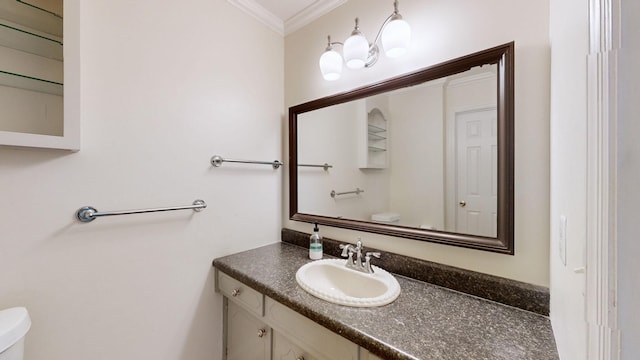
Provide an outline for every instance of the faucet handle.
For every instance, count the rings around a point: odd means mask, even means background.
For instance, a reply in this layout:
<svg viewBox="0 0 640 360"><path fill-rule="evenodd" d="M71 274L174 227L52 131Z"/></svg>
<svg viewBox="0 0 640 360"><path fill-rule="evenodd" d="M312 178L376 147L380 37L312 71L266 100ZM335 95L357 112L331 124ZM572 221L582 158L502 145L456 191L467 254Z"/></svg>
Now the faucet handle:
<svg viewBox="0 0 640 360"><path fill-rule="evenodd" d="M370 273L374 273L374 271L372 267L371 266L371 257L380 258L381 256L382 255L378 252L367 252L365 255L365 262L364 266L365 272Z"/></svg>
<svg viewBox="0 0 640 360"><path fill-rule="evenodd" d="M380 257L381 259L381 253L377 252L367 252L365 256L365 259L370 260L370 259L372 256L379 259Z"/></svg>
<svg viewBox="0 0 640 360"><path fill-rule="evenodd" d="M342 257L347 257L350 251L353 252L353 245L349 244L341 244L340 243L339 248L343 250L341 254Z"/></svg>

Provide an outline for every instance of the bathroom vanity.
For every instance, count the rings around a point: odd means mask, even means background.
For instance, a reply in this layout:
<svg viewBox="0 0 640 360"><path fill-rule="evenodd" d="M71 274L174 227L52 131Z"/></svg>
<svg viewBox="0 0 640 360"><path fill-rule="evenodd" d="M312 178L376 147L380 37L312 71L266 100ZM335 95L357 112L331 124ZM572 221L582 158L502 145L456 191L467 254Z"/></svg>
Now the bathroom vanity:
<svg viewBox="0 0 640 360"><path fill-rule="evenodd" d="M226 297L225 305L226 335L225 339L227 359L291 359L302 360L317 359L358 360L359 348L356 344L336 334L280 303L218 270L217 275L218 290Z"/></svg>
<svg viewBox="0 0 640 360"><path fill-rule="evenodd" d="M393 359L558 359L557 353L549 319L545 316L401 276L396 276L401 288L400 296L392 303L381 307L359 308L337 305L315 297L303 290L295 281L296 271L309 261L307 248L281 242L259 248L215 259L217 290L225 296L225 337L226 359L321 359L332 360L345 359L356 360Z"/></svg>

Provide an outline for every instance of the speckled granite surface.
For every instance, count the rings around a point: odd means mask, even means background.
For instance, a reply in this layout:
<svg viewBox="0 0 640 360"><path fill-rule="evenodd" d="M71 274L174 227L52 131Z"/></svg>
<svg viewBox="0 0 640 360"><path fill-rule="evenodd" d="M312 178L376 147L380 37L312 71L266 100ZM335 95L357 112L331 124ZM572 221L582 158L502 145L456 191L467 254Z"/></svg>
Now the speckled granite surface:
<svg viewBox="0 0 640 360"><path fill-rule="evenodd" d="M454 267L418 259L387 252L367 247L365 242L365 251L378 251L384 255L379 259L374 259L373 263L390 272L436 285L473 295L547 316L549 315L549 309L550 297L548 288ZM282 228L282 241L304 247L308 246L310 234ZM323 238L324 253L339 257L341 252L338 244L345 243L327 238Z"/></svg>
<svg viewBox="0 0 640 360"><path fill-rule="evenodd" d="M212 264L218 269L372 352L383 359L434 359L505 360L526 359L537 360L558 359L556 348L549 319L543 316L397 275L402 291L397 301L383 307L364 309L336 305L314 297L299 287L295 280L295 273L299 267L310 261L307 257L308 251L304 248L282 242L216 259Z"/></svg>

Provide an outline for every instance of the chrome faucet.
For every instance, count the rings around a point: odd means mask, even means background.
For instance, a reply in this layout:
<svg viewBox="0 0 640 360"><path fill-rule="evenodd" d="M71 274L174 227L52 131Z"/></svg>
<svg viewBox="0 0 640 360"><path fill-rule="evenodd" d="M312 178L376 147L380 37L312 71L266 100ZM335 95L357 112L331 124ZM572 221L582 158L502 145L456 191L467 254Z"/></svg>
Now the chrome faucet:
<svg viewBox="0 0 640 360"><path fill-rule="evenodd" d="M347 257L347 260L345 266L352 269L363 272L368 273L375 273L371 265L371 257L380 258L381 254L377 252L365 252L365 260L363 264L362 253L363 246L359 237L355 246L351 244L341 244L340 247L343 250L341 256L343 257ZM353 257L354 253L356 256L355 260Z"/></svg>

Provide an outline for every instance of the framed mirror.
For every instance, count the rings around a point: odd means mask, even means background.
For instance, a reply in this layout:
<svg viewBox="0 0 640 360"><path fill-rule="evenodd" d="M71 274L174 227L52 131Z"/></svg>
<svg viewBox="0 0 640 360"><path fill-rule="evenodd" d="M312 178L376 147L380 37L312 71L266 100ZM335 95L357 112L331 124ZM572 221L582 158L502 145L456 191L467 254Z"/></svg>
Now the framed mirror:
<svg viewBox="0 0 640 360"><path fill-rule="evenodd" d="M289 109L289 146L290 218L294 220L425 241L508 254L514 254L514 46L512 42L349 91L294 106Z"/></svg>

